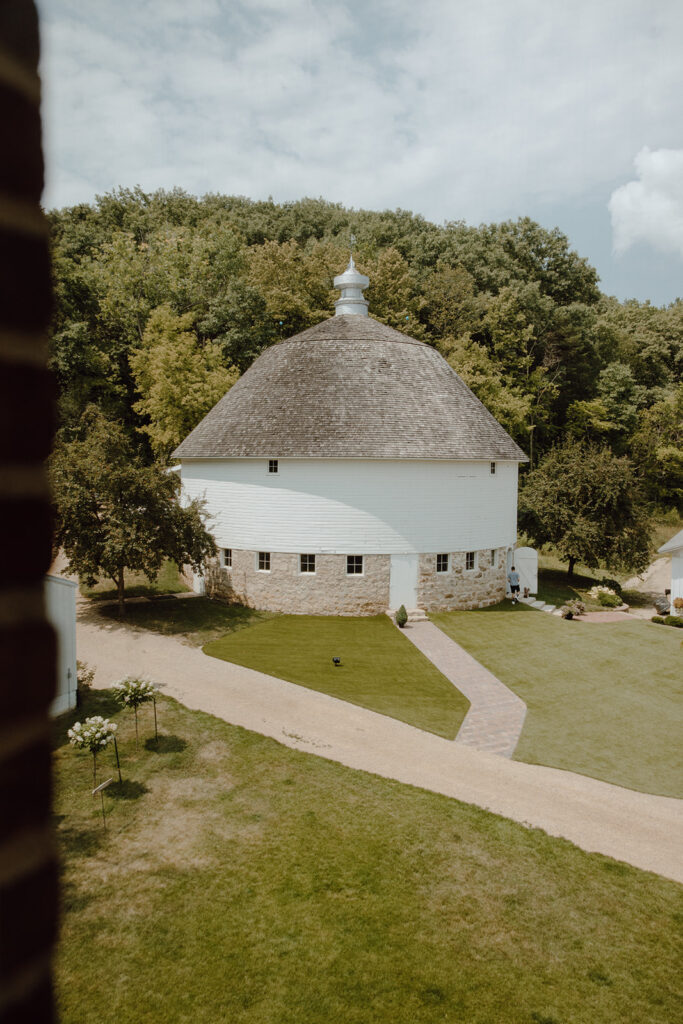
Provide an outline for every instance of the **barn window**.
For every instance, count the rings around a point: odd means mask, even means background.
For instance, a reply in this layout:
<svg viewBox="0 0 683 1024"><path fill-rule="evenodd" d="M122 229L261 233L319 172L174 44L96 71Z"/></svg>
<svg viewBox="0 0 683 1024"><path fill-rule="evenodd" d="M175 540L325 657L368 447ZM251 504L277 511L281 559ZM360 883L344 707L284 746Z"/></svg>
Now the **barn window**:
<svg viewBox="0 0 683 1024"><path fill-rule="evenodd" d="M476 558L476 554L474 551L466 552L466 564L465 566L466 570L471 570L475 569Z"/></svg>
<svg viewBox="0 0 683 1024"><path fill-rule="evenodd" d="M493 476L496 472L496 462L492 461L490 464L490 472Z"/></svg>
<svg viewBox="0 0 683 1024"><path fill-rule="evenodd" d="M268 465L268 472L276 474L279 472L278 459L270 459Z"/></svg>
<svg viewBox="0 0 683 1024"><path fill-rule="evenodd" d="M258 571L270 572L270 552L258 552Z"/></svg>
<svg viewBox="0 0 683 1024"><path fill-rule="evenodd" d="M436 569L437 573L444 573L448 572L449 564L449 554L437 554L436 559Z"/></svg>
<svg viewBox="0 0 683 1024"><path fill-rule="evenodd" d="M315 565L315 554L300 554L300 572L303 574L315 574L316 570Z"/></svg>
<svg viewBox="0 0 683 1024"><path fill-rule="evenodd" d="M358 575L363 574L363 555L347 555L347 574L352 575Z"/></svg>
<svg viewBox="0 0 683 1024"><path fill-rule="evenodd" d="M491 566L495 568L496 560L496 549L491 549L490 555L491 559Z"/></svg>
<svg viewBox="0 0 683 1024"><path fill-rule="evenodd" d="M227 548L223 548L221 551L221 555L220 562L221 566L228 569L232 569L232 549Z"/></svg>

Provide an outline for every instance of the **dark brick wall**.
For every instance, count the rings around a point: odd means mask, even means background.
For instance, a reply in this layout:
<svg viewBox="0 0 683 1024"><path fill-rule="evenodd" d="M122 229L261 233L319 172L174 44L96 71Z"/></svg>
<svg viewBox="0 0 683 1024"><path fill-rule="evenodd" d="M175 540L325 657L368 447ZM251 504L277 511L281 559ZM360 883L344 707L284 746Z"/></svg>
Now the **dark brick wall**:
<svg viewBox="0 0 683 1024"><path fill-rule="evenodd" d="M43 1024L54 1020L50 964L57 923L57 872L50 822L50 724L48 714L55 687L55 640L43 610L42 582L50 561L50 512L44 464L53 436L53 385L46 368L46 335L51 307L51 296L46 223L39 207L43 184L38 66L39 47L37 15L33 0L0 0L0 344L0 526L3 539L3 558L0 567L0 1021L4 1024Z"/></svg>

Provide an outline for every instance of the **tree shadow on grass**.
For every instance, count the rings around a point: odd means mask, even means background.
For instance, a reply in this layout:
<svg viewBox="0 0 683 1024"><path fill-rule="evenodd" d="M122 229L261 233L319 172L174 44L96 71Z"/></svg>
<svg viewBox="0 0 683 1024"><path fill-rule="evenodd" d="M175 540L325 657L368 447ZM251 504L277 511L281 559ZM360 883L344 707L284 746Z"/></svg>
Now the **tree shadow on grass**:
<svg viewBox="0 0 683 1024"><path fill-rule="evenodd" d="M91 689L79 692L79 703L77 707L66 712L54 719L53 728L54 746L58 748L68 743L68 731L77 720L83 722L86 718L99 715L105 718L110 718L121 711L121 706L114 697L114 691L110 689L96 690Z"/></svg>
<svg viewBox="0 0 683 1024"><path fill-rule="evenodd" d="M58 829L58 839L64 855L64 859L86 858L92 856L98 852L105 837L105 832L103 826L82 829L71 826L66 826Z"/></svg>
<svg viewBox="0 0 683 1024"><path fill-rule="evenodd" d="M184 751L187 746L187 742L179 736L171 735L159 734L158 739L152 737L146 740L144 745L146 750L155 753L176 753Z"/></svg>
<svg viewBox="0 0 683 1024"><path fill-rule="evenodd" d="M121 783L117 781L107 788L106 794L114 800L133 800L138 799L149 791L148 787L142 782L128 779L124 779Z"/></svg>

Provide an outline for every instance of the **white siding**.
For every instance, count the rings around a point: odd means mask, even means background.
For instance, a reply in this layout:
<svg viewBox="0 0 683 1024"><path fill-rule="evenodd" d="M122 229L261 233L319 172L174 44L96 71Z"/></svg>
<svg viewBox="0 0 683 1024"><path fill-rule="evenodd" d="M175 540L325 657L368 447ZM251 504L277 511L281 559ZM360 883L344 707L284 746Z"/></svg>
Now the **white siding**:
<svg viewBox="0 0 683 1024"><path fill-rule="evenodd" d="M77 584L72 581L58 577L46 576L44 588L46 615L54 627L57 637L57 693L51 707L51 714L56 715L76 706L77 673L76 654L76 596Z"/></svg>
<svg viewBox="0 0 683 1024"><path fill-rule="evenodd" d="M184 491L190 498L203 497L212 518L208 525L220 547L291 552L380 554L457 551L504 547L516 543L517 463L498 462L496 474L490 473L490 462L364 460L280 460L278 475L268 473L268 460L238 460L183 460L181 473Z"/></svg>

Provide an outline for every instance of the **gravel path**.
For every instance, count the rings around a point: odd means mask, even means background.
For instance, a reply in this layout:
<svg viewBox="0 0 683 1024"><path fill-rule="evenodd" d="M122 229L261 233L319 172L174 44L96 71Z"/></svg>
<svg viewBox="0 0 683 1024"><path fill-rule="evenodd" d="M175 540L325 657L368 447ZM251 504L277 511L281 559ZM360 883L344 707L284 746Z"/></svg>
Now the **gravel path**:
<svg viewBox="0 0 683 1024"><path fill-rule="evenodd" d="M454 741L479 750L511 758L519 739L527 710L524 702L467 652L431 622L415 622L405 625L404 634L453 684L470 701L471 706Z"/></svg>
<svg viewBox="0 0 683 1024"><path fill-rule="evenodd" d="M96 669L95 686L106 687L123 675L140 674L156 680L167 693L191 708L200 709L293 747L340 763L465 801L568 840L586 850L596 851L683 883L683 801L637 793L565 771L515 762L434 736L392 719L273 677L214 659L178 640L112 623L103 624L81 614L78 626L78 657Z"/></svg>

